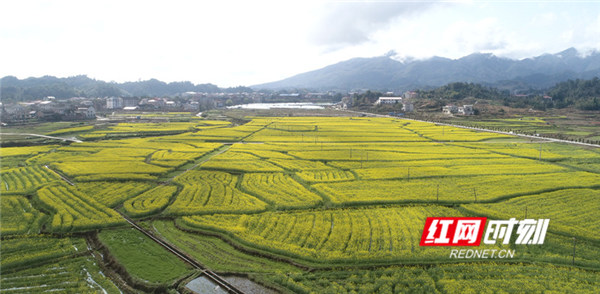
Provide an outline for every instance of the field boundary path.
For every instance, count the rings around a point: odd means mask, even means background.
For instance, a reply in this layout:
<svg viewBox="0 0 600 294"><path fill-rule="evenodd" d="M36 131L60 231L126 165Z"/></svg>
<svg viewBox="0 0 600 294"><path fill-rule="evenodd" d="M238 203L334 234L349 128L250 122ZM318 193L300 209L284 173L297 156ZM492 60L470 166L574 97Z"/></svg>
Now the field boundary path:
<svg viewBox="0 0 600 294"><path fill-rule="evenodd" d="M201 270L202 274L211 280L230 293L240 294L244 294L244 292L232 285L224 279L215 273L210 270L205 268L199 263L172 245L154 235L135 223L134 221L122 213L117 211L128 223L136 229L167 250L178 257L185 262L191 265L196 269Z"/></svg>
<svg viewBox="0 0 600 294"><path fill-rule="evenodd" d="M175 178L189 171L194 169L200 165L206 162L215 156L223 153L228 150L231 146L231 144L224 144L224 145L208 153L201 157L201 159L192 166L183 170L181 170L175 173L176 174L169 178L163 183L170 184Z"/></svg>
<svg viewBox="0 0 600 294"><path fill-rule="evenodd" d="M453 124L438 122L409 118L378 114L372 113L355 111L349 110L344 111L358 114L371 116L392 118L399 119L417 121L421 122L434 123L434 124L474 130L508 135L515 136L523 137L532 139L545 140L555 142L571 144L593 147L600 148L600 145L588 143L559 139L540 136L521 134L514 132L508 132L493 130L482 128L471 127Z"/></svg>
<svg viewBox="0 0 600 294"><path fill-rule="evenodd" d="M61 173L53 169L47 165L45 165L43 166L57 175L62 179L68 183L69 185L74 186L76 185L64 175Z"/></svg>
<svg viewBox="0 0 600 294"><path fill-rule="evenodd" d="M82 143L83 141L76 139L65 138L61 137L57 137L45 135L29 133L0 133L0 136L5 135L16 135L29 136L33 136L51 139L61 140L64 141L68 141L78 143Z"/></svg>
<svg viewBox="0 0 600 294"><path fill-rule="evenodd" d="M113 210L118 213L133 227L164 248L168 251L175 255L185 262L189 264L196 269L201 270L202 274L215 283L224 289L229 293L240 294L244 294L244 292L240 290L212 271L203 267L202 265L172 245L161 239L144 229L127 216L116 209ZM76 185L65 176L49 167L47 164L43 166L56 174L70 185L74 186ZM220 154L229 148L224 148L220 152L216 152L212 155ZM209 160L211 156L205 160ZM187 170L185 171L191 170L191 168Z"/></svg>

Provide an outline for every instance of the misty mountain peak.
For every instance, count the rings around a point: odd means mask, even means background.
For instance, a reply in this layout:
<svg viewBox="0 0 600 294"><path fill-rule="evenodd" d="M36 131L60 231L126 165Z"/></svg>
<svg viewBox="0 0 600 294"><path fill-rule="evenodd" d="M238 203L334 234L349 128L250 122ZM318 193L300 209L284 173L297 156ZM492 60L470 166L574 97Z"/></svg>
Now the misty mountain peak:
<svg viewBox="0 0 600 294"><path fill-rule="evenodd" d="M253 86L257 88L277 89L286 88L307 88L323 90L350 90L355 89L394 90L406 91L421 87L439 86L453 82L465 82L482 83L490 85L494 83L519 85L534 88L545 88L568 79L587 79L600 76L600 54L591 53L584 58L574 47L555 54L546 54L536 57L520 60L498 57L491 53L474 53L458 59L452 59L436 56L422 60L408 59L399 55L394 51L390 51L383 56L368 58L352 59L334 64L321 69L303 73L280 81Z"/></svg>
<svg viewBox="0 0 600 294"><path fill-rule="evenodd" d="M578 50L572 47L565 50L555 54L554 55L558 57L565 58L575 58L579 57L580 54L579 54Z"/></svg>

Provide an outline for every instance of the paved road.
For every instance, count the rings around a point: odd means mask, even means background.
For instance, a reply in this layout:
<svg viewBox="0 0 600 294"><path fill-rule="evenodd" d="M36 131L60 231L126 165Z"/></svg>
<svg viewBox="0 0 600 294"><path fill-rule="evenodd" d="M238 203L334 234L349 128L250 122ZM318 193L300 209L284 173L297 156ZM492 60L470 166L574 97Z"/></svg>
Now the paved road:
<svg viewBox="0 0 600 294"><path fill-rule="evenodd" d="M38 134L26 133L0 133L0 136L5 135L14 135L31 136L40 137L44 138L60 140L65 141L69 141L79 143L83 142L82 141L77 139L71 139L67 138L50 136Z"/></svg>

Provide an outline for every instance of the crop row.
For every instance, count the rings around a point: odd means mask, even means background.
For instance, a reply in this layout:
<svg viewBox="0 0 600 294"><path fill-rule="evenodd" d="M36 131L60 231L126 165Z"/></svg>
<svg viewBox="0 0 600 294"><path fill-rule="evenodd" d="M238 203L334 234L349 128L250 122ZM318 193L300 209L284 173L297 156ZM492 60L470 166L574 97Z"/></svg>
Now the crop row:
<svg viewBox="0 0 600 294"><path fill-rule="evenodd" d="M566 234L579 236L591 239L600 240L600 190L584 189L567 189L557 191L514 198L500 203L486 204L471 204L463 205L463 207L470 211L500 219L518 216L537 219L542 218L550 218L552 222L551 229Z"/></svg>
<svg viewBox="0 0 600 294"><path fill-rule="evenodd" d="M45 187L37 191L36 199L54 213L50 226L50 230L58 232L81 231L104 227L124 223L124 221L119 214L98 202L92 198L73 188L60 185L54 185Z"/></svg>
<svg viewBox="0 0 600 294"><path fill-rule="evenodd" d="M267 158L288 159L293 159L293 157L288 155L281 151L273 150L273 146L265 144L235 144L228 150L232 151L236 151L250 153L261 158Z"/></svg>
<svg viewBox="0 0 600 294"><path fill-rule="evenodd" d="M44 215L32 206L28 199L23 196L13 196L3 195L0 199L0 206L2 211L0 215L0 220L1 226L0 231L2 235L21 234L35 234L39 233L42 220Z"/></svg>
<svg viewBox="0 0 600 294"><path fill-rule="evenodd" d="M513 174L522 174L545 173L567 171L564 167L556 165L539 163L533 161L528 164L521 164L517 165L503 164L474 165L445 167L440 166L414 167L409 166L399 167L376 168L354 169L361 179L391 179L396 178L419 177L459 176L468 175L490 175Z"/></svg>
<svg viewBox="0 0 600 294"><path fill-rule="evenodd" d="M124 201L123 208L127 214L137 217L150 215L158 212L165 208L174 194L178 191L176 186L159 186L145 192L134 198Z"/></svg>
<svg viewBox="0 0 600 294"><path fill-rule="evenodd" d="M375 168L400 167L442 167L451 168L461 166L472 166L503 165L522 166L535 164L536 165L546 165L546 163L538 161L532 161L531 159L515 158L504 156L499 157L481 158L469 158L441 159L402 160L391 161L379 160L373 160L335 161L328 161L328 165L342 169Z"/></svg>
<svg viewBox="0 0 600 294"><path fill-rule="evenodd" d="M119 182L98 181L96 182L88 182L78 183L77 187L87 195L100 203L109 207L113 207L132 197L141 193L151 188L151 184L147 182L137 182L133 181Z"/></svg>
<svg viewBox="0 0 600 294"><path fill-rule="evenodd" d="M257 214L240 216L234 215L212 215L184 217L182 222L189 227L224 232L250 246L285 255L317 260L378 259L400 258L408 260L415 259L434 259L448 254L446 249L418 246L425 218L432 215L459 216L458 211L448 208L431 206L422 207L370 208L366 209L278 212L268 212Z"/></svg>
<svg viewBox="0 0 600 294"><path fill-rule="evenodd" d="M291 272L298 272L300 269L284 262L271 260L271 259L241 252L229 244L217 237L204 235L181 231L175 225L173 221L165 221L157 220L152 223L152 228L170 243L185 251L199 262L212 270L222 272L261 273L272 273L276 271Z"/></svg>
<svg viewBox="0 0 600 294"><path fill-rule="evenodd" d="M433 179L429 178L394 180L360 180L348 182L332 183L320 183L312 186L329 197L333 203L344 204L410 202L414 201L423 202L466 202L489 201L500 199L504 197L542 192L559 189L581 187L591 187L598 186L600 182L600 175L586 172L572 172L568 173L553 173L524 175L520 176L510 175L501 175L462 177L442 177Z"/></svg>
<svg viewBox="0 0 600 294"><path fill-rule="evenodd" d="M241 191L236 188L237 177L228 173L215 171L199 171L193 170L185 173L175 179L175 182L182 184L183 188L177 195L173 202L165 211L165 213L179 215L218 212L252 212L264 210L266 206L264 202L252 196Z"/></svg>
<svg viewBox="0 0 600 294"><path fill-rule="evenodd" d="M276 172L283 171L283 169L273 164L266 161L257 159L253 160L247 160L225 159L221 160L217 159L212 159L202 164L202 168L222 170L240 172Z"/></svg>
<svg viewBox="0 0 600 294"><path fill-rule="evenodd" d="M4 147L0 148L0 157L21 156L29 156L50 151L51 150L58 147L57 145L45 145L41 146L8 147Z"/></svg>
<svg viewBox="0 0 600 294"><path fill-rule="evenodd" d="M335 132L311 131L307 132L289 131L278 129L264 129L250 136L244 141L253 142L314 142L316 143L325 142L329 143L334 142L417 142L428 141L426 139L400 129L396 129L394 133L380 134L382 133L365 133L364 131L350 132Z"/></svg>
<svg viewBox="0 0 600 294"><path fill-rule="evenodd" d="M443 159L470 159L475 158L482 159L507 157L502 155L485 152L470 152L467 150L461 153L422 153L416 152L412 153L391 151L373 150L358 149L350 145L346 145L344 149L331 150L295 151L290 151L289 154L302 159L312 160L331 161L341 160L362 161L367 162L370 160L397 161Z"/></svg>
<svg viewBox="0 0 600 294"><path fill-rule="evenodd" d="M166 172L170 169L144 163L145 162L135 161L122 160L118 161L109 161L87 162L62 162L54 163L53 166L70 176L74 176L97 175L102 174L106 175L121 174L161 174Z"/></svg>
<svg viewBox="0 0 600 294"><path fill-rule="evenodd" d="M93 126L79 126L81 127L77 127L65 128L46 133L46 135L58 135L70 133L80 132L92 130L95 127Z"/></svg>
<svg viewBox="0 0 600 294"><path fill-rule="evenodd" d="M26 267L34 264L72 255L81 250L86 250L86 245L84 240L79 238L54 238L38 236L31 236L29 237L20 237L12 239L2 240L2 254L0 258L4 277L5 271L17 268Z"/></svg>
<svg viewBox="0 0 600 294"><path fill-rule="evenodd" d="M330 169L328 170L307 171L297 172L296 174L305 181L310 182L330 182L345 181L354 180L355 178L354 174L351 171L334 169Z"/></svg>
<svg viewBox="0 0 600 294"><path fill-rule="evenodd" d="M362 269L319 271L310 273L278 273L263 277L268 281L282 286L290 292L299 293L474 293L594 293L600 280L596 272L579 269L541 264L510 264L489 262L487 263L470 263L438 265L433 267L409 266L397 266L373 269Z"/></svg>
<svg viewBox="0 0 600 294"><path fill-rule="evenodd" d="M205 153L203 152L179 152L168 150L161 150L154 153L153 154L151 158L153 161L156 160L162 161L163 160L193 160L203 155Z"/></svg>
<svg viewBox="0 0 600 294"><path fill-rule="evenodd" d="M243 176L241 187L245 190L259 197L265 201L280 207L310 207L322 202L323 200L320 196L310 191L292 178L282 173L248 173Z"/></svg>
<svg viewBox="0 0 600 294"><path fill-rule="evenodd" d="M14 272L3 272L0 278L0 292L5 293L44 293L48 292L69 293L120 293L120 290L115 286L113 282L102 273L100 267L88 257L76 257L63 260L61 260Z"/></svg>
<svg viewBox="0 0 600 294"><path fill-rule="evenodd" d="M0 193L25 193L30 192L43 184L56 181L61 179L56 174L46 168L39 166L28 166L26 167L21 167L4 170L2 172L2 176L0 179Z"/></svg>
<svg viewBox="0 0 600 294"><path fill-rule="evenodd" d="M73 177L73 180L80 182L107 181L152 181L157 179L159 176L155 175L136 173L121 173L119 174L98 174L88 175Z"/></svg>
<svg viewBox="0 0 600 294"><path fill-rule="evenodd" d="M296 159L271 159L268 161L282 167L287 170L297 171L320 170L325 170L332 169L332 167L326 165L320 161L315 161Z"/></svg>

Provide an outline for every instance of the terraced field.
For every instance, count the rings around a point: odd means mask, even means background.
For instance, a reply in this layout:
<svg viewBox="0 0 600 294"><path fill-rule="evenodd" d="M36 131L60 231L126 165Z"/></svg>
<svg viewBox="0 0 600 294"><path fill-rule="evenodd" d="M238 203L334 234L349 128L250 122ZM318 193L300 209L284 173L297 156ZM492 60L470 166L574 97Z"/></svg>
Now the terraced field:
<svg viewBox="0 0 600 294"><path fill-rule="evenodd" d="M196 119L175 123L119 123L100 128L66 126L51 132L80 136L80 144L1 148L0 213L2 243L0 291L8 293L35 292L180 292L189 279L201 274L154 243L146 236L130 229L121 213L134 219L149 232L165 240L209 268L223 274L243 275L276 291L302 293L395 293L412 291L429 293L502 292L592 292L600 287L600 238L599 207L600 187L600 150L556 143L516 141L512 137L408 120L364 117L256 117L238 127L226 122ZM490 219L551 219L544 245L480 245L481 249L516 251L512 260L486 259L449 259L449 251L460 247L419 247L425 219L431 216L484 216ZM157 257L144 260L145 253Z"/></svg>

